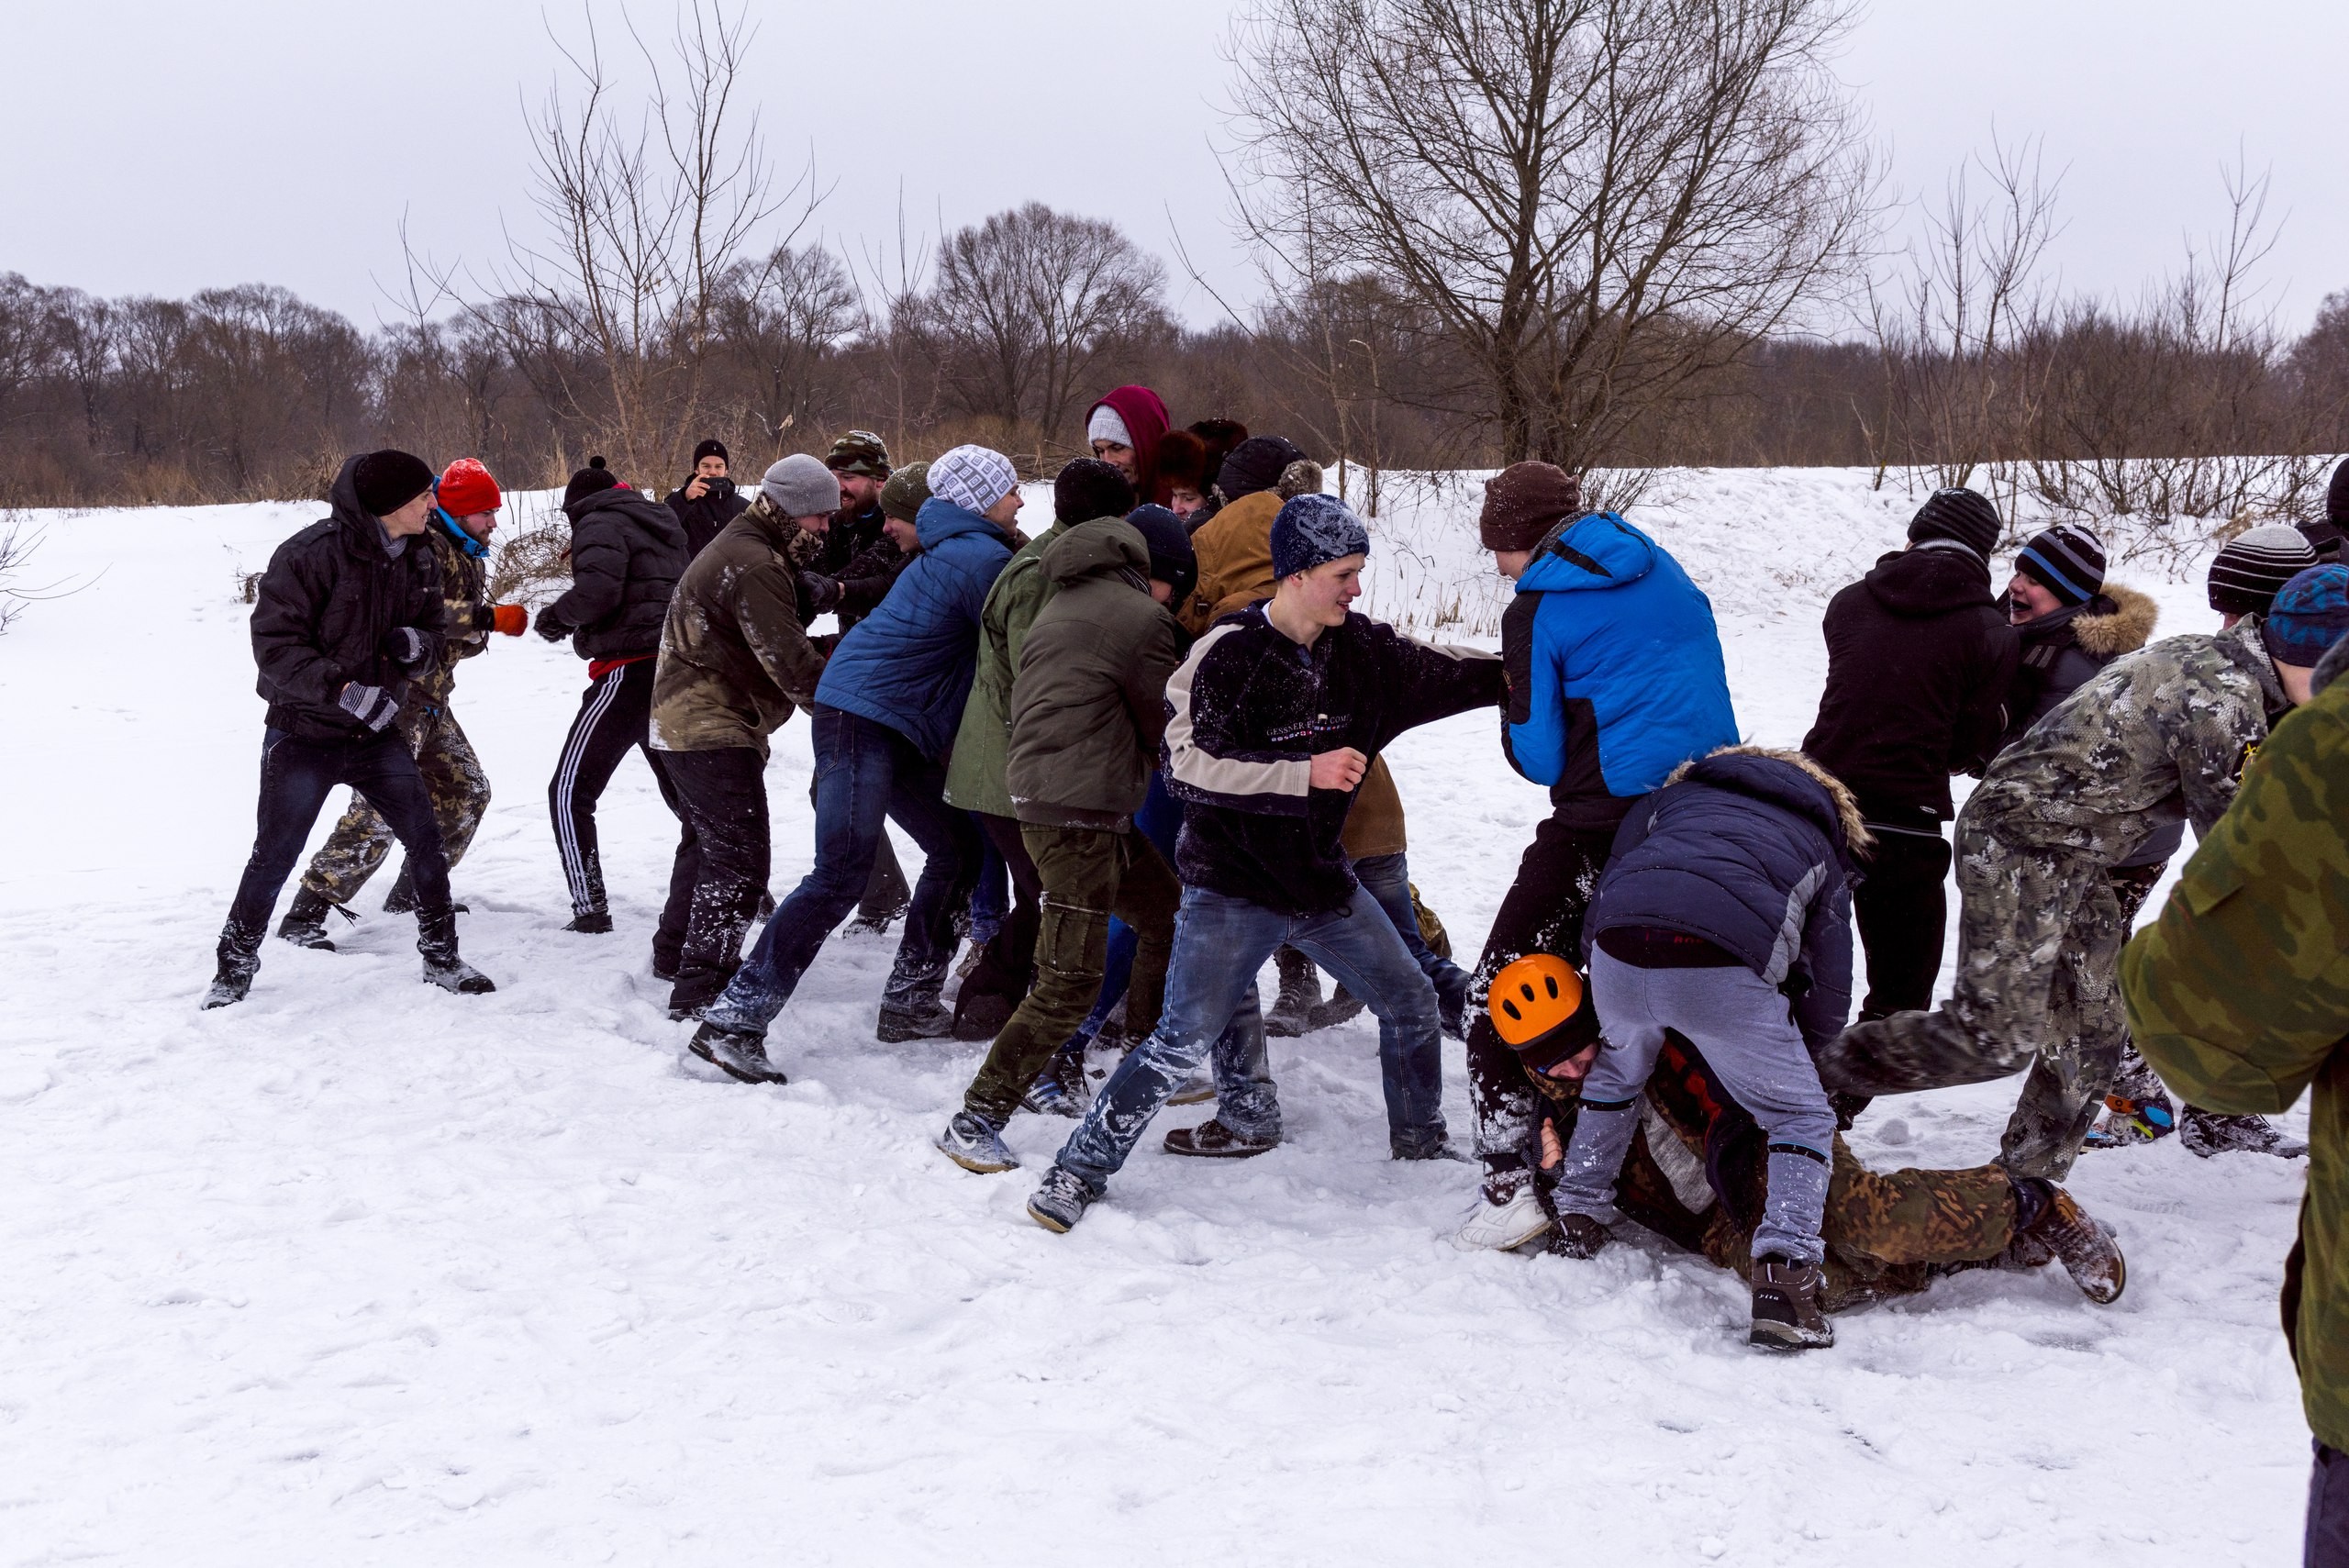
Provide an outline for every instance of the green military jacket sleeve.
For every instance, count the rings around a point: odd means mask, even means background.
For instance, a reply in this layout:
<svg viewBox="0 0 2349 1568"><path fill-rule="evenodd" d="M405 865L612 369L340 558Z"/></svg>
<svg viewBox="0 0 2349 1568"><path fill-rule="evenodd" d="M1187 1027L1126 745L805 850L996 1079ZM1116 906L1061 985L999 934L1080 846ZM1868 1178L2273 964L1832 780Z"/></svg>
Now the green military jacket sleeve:
<svg viewBox="0 0 2349 1568"><path fill-rule="evenodd" d="M1041 552L1067 532L1072 524L1059 521L1015 553L996 578L983 608L974 681L955 738L943 791L947 802L960 808L1004 817L1015 815L1006 779L1010 722L1011 689L1019 670L1020 651L1030 626L1055 591L1041 566Z"/></svg>
<svg viewBox="0 0 2349 1568"><path fill-rule="evenodd" d="M2246 768L2236 801L2193 855L2158 920L2125 949L2120 973L2132 1039L2166 1084L2191 1103L2224 1113L2275 1113L2288 1107L2312 1084L2310 1184L2301 1218L2301 1264L2287 1289L2286 1305L2311 1429L2331 1447L2349 1450L2349 680L2340 681L2279 724Z"/></svg>

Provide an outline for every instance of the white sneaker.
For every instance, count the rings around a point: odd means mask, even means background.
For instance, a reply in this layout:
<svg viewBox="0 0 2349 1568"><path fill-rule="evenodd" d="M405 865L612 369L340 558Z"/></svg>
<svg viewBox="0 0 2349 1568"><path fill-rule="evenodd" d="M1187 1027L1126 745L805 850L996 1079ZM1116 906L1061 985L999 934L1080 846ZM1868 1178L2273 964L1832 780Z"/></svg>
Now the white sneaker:
<svg viewBox="0 0 2349 1568"><path fill-rule="evenodd" d="M1512 1251L1539 1239L1550 1229L1553 1222L1541 1207L1530 1183L1520 1185L1507 1204L1497 1205L1481 1198L1453 1237L1453 1244L1462 1251L1493 1250Z"/></svg>

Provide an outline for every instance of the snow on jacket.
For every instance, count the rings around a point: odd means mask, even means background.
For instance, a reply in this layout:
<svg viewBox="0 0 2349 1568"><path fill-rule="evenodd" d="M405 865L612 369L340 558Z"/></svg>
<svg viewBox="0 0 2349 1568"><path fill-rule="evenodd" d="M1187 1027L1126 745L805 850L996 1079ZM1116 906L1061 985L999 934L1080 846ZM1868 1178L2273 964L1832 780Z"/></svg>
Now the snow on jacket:
<svg viewBox="0 0 2349 1568"><path fill-rule="evenodd" d="M794 707L810 707L825 661L805 632L805 607L797 593L796 573L821 546L821 537L806 532L763 496L693 560L671 601L655 675L650 729L650 743L657 750L684 752L752 747L765 755L768 737L788 720Z"/></svg>
<svg viewBox="0 0 2349 1568"><path fill-rule="evenodd" d="M2349 680L2334 682L2279 724L2245 773L2234 806L2202 840L2156 921L2126 947L2118 970L2132 1037L2165 1082L2192 1103L2223 1114L2281 1114L2311 1086L2309 1175L2297 1242L2284 1270L2284 1325L2301 1382L2305 1416L2318 1440L2349 1451L2349 846L2340 825L2349 818Z"/></svg>
<svg viewBox="0 0 2349 1568"><path fill-rule="evenodd" d="M1012 687L1006 777L1015 815L1024 823L1124 831L1144 801L1166 722L1165 685L1182 661L1183 634L1174 618L1150 595L1148 547L1138 530L1120 519L1102 518L1070 528L1045 548L1040 565L1056 592L1035 616L1022 641L1018 675Z"/></svg>
<svg viewBox="0 0 2349 1568"><path fill-rule="evenodd" d="M1503 654L1509 680L1503 747L1511 765L1528 780L1549 787L1557 814L1572 828L1611 829L1621 821L1632 801L1656 788L1677 765L1739 740L1720 641L1709 603L1667 550L1619 516L1601 512L1560 524L1537 549L1503 617Z"/></svg>
<svg viewBox="0 0 2349 1568"><path fill-rule="evenodd" d="M818 703L884 724L906 736L923 755L943 762L950 753L974 677L980 615L994 580L1012 555L1002 530L977 513L934 495L921 506L915 523L921 549L873 612L845 634L829 660L815 695Z"/></svg>
<svg viewBox="0 0 2349 1568"><path fill-rule="evenodd" d="M280 543L258 585L250 631L258 670L257 692L269 705L265 724L303 740L362 740L374 733L338 705L340 692L349 682L398 692L440 661L446 617L438 557L420 539L410 537L395 557L379 521L357 502L354 457L346 462L329 491L331 515ZM395 628L412 628L428 640L424 660L402 664L390 645Z"/></svg>
<svg viewBox="0 0 2349 1568"><path fill-rule="evenodd" d="M1276 585L1270 548L1271 527L1284 500L1275 489L1245 494L1227 506L1191 536L1199 572L1195 592L1176 613L1187 632L1199 636L1219 619L1272 596ZM1375 758L1359 787L1343 833L1342 845L1351 860L1407 852L1408 830L1403 805L1387 763Z"/></svg>
<svg viewBox="0 0 2349 1568"><path fill-rule="evenodd" d="M2143 648L2158 620L2158 606L2143 593L2110 584L2096 597L2078 606L2068 606L2016 627L2022 654L2006 702L2007 728L1997 747L2000 753L2016 743L2038 722L2112 661ZM2156 808L2165 824L2120 865L2130 868L2165 864L2183 844L2184 820L2183 804L2174 799Z"/></svg>
<svg viewBox="0 0 2349 1568"><path fill-rule="evenodd" d="M2076 691L1992 762L1965 808L1965 820L2007 846L2066 851L2104 868L2128 861L2178 807L2203 837L2232 804L2244 763L2288 705L2261 637L2257 617L2246 617L2226 631L2168 638L2110 665Z"/></svg>
<svg viewBox="0 0 2349 1568"><path fill-rule="evenodd" d="M1420 642L1355 612L1304 647L1274 628L1261 604L1219 622L1200 639L1167 686L1168 717L1161 761L1168 792L1188 806L1176 851L1181 881L1292 915L1319 914L1344 906L1356 884L1340 840L1355 792L1311 788L1310 757L1347 747L1374 757L1404 730L1463 711L1498 703L1504 691L1500 662L1489 653Z"/></svg>
<svg viewBox="0 0 2349 1568"><path fill-rule="evenodd" d="M685 534L688 558L697 557L734 518L740 516L751 505L729 478L722 476L707 482L703 495L688 501L684 484L671 492L662 501L676 517Z"/></svg>
<svg viewBox="0 0 2349 1568"><path fill-rule="evenodd" d="M1870 842L1851 792L1800 753L1736 745L1677 769L1664 787L1634 805L1619 831L1585 924L1586 949L1605 930L1628 927L1659 928L1698 937L1727 951L1773 986L1785 986L1794 1000L1794 1019L1814 1050L1834 1037L1848 1020L1851 977L1851 851Z"/></svg>
<svg viewBox="0 0 2349 1568"><path fill-rule="evenodd" d="M1012 688L1019 668L1023 642L1036 616L1057 590L1042 565L1043 550L1069 532L1070 522L1056 519L1042 534L1015 550L989 589L981 613L974 676L955 735L943 793L948 803L963 809L1008 818L1016 815L1006 780Z"/></svg>
<svg viewBox="0 0 2349 1568"><path fill-rule="evenodd" d="M571 629L574 651L589 661L638 658L658 652L672 595L690 559L684 526L669 508L628 486L615 485L583 496L563 507L572 521L571 559L573 587L540 614Z"/></svg>
<svg viewBox="0 0 2349 1568"><path fill-rule="evenodd" d="M1996 749L2019 656L2018 637L1994 605L1987 564L1964 548L1934 542L1883 557L1865 577L1838 593L1828 606L1822 628L1829 654L1829 673L1816 720L1800 749L1855 793L1872 823L1934 834L1954 811L1950 775L1976 770Z"/></svg>

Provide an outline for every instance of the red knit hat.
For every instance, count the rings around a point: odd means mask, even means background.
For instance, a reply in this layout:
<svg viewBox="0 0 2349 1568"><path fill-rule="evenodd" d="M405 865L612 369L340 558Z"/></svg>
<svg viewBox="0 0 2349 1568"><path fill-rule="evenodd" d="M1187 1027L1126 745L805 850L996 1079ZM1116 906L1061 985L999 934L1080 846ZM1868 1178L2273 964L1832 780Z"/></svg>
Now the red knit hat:
<svg viewBox="0 0 2349 1568"><path fill-rule="evenodd" d="M464 458L452 462L441 475L437 485L437 500L441 509L455 517L498 510L502 506L502 492L485 466L477 459Z"/></svg>

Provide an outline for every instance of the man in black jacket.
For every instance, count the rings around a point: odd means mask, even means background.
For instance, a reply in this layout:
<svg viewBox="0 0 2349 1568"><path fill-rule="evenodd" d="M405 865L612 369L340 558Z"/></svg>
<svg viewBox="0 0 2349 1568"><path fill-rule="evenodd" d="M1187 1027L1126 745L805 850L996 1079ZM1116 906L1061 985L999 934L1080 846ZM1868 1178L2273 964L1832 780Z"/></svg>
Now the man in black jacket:
<svg viewBox="0 0 2349 1568"><path fill-rule="evenodd" d="M1943 952L1951 852L1941 826L1954 816L1950 775L1980 769L1998 745L2019 658L2019 639L1992 598L1988 561L2002 528L1990 501L1972 490L1954 488L1934 493L1910 521L1907 550L1884 557L1865 577L1831 599L1822 626L1831 663L1817 720L1800 749L1852 790L1878 844L1867 875L1854 895L1856 924L1866 956L1868 990L1858 1017L1866 1020L1930 1006Z"/></svg>
<svg viewBox="0 0 2349 1568"><path fill-rule="evenodd" d="M690 558L685 528L673 510L619 482L599 455L571 477L562 506L571 520L573 587L539 615L535 629L550 641L572 639L575 651L589 662L589 683L549 786L550 809L573 913L564 929L599 935L613 930L599 860L595 806L629 749L642 749L664 801L685 820L661 755L648 744L657 659L670 597Z"/></svg>
<svg viewBox="0 0 2349 1568"><path fill-rule="evenodd" d="M674 512L685 531L688 559L696 555L749 506L729 476L729 457L724 444L713 438L703 440L694 449L694 472L684 485L671 492L663 503Z"/></svg>
<svg viewBox="0 0 2349 1568"><path fill-rule="evenodd" d="M332 514L279 546L259 584L251 626L260 695L267 701L257 837L218 944L217 975L202 1005L208 1009L241 1001L250 989L271 911L329 793L347 784L372 803L401 842L414 873L424 978L452 991L478 995L495 987L460 959L445 855L428 788L396 724L415 680L440 658L446 618L438 564L431 551L417 543L433 507L433 471L411 453L386 450L347 460L329 493Z"/></svg>
<svg viewBox="0 0 2349 1568"><path fill-rule="evenodd" d="M1370 760L1405 729L1501 700L1505 682L1497 656L1419 643L1351 610L1370 542L1361 521L1335 496L1305 494L1284 504L1270 532L1275 595L1214 624L1168 684L1163 766L1170 792L1187 806L1176 854L1184 891L1159 1027L1118 1066L1027 1207L1039 1225L1066 1232L1101 1194L1151 1120L1235 1020L1252 1023L1255 973L1283 941L1303 950L1368 1003L1380 1020L1380 1058L1394 1158L1423 1161L1450 1155L1442 1107L1439 1008L1433 986L1374 896L1358 883L1339 840ZM1270 1080L1241 1080L1236 1060L1219 1055L1219 1116L1172 1146L1192 1154L1245 1156L1277 1144L1280 1115Z"/></svg>

